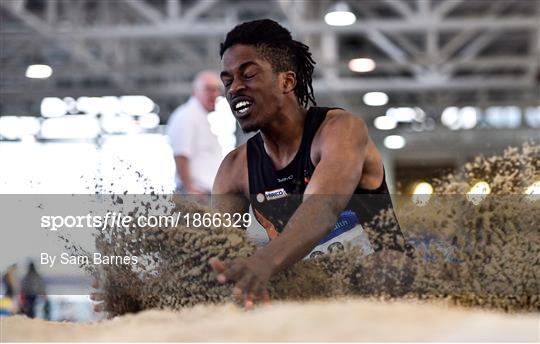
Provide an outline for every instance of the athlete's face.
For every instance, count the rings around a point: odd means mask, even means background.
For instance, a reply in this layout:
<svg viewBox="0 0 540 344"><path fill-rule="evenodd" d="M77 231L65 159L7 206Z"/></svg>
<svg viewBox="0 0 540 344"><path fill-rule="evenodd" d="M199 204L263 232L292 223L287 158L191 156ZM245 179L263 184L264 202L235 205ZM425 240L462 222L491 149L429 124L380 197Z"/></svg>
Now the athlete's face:
<svg viewBox="0 0 540 344"><path fill-rule="evenodd" d="M220 76L225 88L225 94L233 113L237 119L243 131L248 132L259 130L272 120L274 114L281 109L284 99L284 93L280 86L280 75L272 70L272 66L267 60L263 59L253 46L238 44L226 49L222 59L222 71Z"/></svg>

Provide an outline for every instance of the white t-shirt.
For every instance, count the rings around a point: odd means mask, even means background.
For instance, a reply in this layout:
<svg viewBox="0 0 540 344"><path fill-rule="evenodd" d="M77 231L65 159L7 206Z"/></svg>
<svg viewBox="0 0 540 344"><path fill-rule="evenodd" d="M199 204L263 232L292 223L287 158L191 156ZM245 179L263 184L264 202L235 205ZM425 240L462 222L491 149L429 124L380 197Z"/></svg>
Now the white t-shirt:
<svg viewBox="0 0 540 344"><path fill-rule="evenodd" d="M168 121L167 130L171 147L175 156L181 155L187 157L189 161L190 172L192 181L195 187L204 191L210 192L212 188L214 179L220 164L223 158L222 149L215 135L211 132L210 125L207 118L208 113L196 98L192 96L187 102L176 109L171 115ZM177 172L176 174L176 184L181 187L181 182Z"/></svg>

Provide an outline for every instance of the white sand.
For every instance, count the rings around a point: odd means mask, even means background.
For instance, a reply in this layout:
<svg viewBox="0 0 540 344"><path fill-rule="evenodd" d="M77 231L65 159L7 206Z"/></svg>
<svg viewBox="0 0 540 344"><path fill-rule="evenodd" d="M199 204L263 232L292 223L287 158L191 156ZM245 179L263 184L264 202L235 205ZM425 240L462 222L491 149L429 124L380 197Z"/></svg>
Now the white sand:
<svg viewBox="0 0 540 344"><path fill-rule="evenodd" d="M110 342L123 341L441 341L540 342L540 314L512 314L455 308L440 304L426 304L402 301L389 303L354 299L332 301L321 301L305 303L278 303L246 312L232 305L212 306L199 306L179 312L152 310L91 324L60 323L34 320L19 316L2 319L2 342L7 341L106 341Z"/></svg>

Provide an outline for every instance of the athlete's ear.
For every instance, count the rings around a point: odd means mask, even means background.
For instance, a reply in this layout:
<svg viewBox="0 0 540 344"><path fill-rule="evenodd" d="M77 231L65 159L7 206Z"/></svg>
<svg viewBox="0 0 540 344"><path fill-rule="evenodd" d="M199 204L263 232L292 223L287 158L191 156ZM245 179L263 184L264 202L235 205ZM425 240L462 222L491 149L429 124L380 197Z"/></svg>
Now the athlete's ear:
<svg viewBox="0 0 540 344"><path fill-rule="evenodd" d="M283 92L284 93L288 93L293 92L296 86L296 74L292 71L286 71L288 72L284 72L280 73L280 79Z"/></svg>

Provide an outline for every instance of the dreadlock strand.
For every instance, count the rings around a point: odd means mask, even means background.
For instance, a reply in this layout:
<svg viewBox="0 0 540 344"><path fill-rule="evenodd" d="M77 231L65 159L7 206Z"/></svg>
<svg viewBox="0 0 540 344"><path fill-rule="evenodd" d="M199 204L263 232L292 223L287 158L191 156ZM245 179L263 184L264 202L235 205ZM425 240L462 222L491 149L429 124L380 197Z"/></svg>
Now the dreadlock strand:
<svg viewBox="0 0 540 344"><path fill-rule="evenodd" d="M295 91L300 103L306 108L310 102L316 105L316 102L314 98L312 83L312 77L314 70L315 61L314 61L307 45L297 41L293 41L293 42L297 64L297 83L301 85Z"/></svg>

